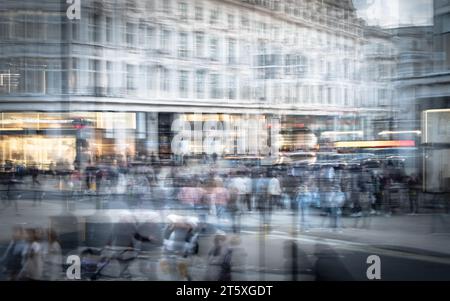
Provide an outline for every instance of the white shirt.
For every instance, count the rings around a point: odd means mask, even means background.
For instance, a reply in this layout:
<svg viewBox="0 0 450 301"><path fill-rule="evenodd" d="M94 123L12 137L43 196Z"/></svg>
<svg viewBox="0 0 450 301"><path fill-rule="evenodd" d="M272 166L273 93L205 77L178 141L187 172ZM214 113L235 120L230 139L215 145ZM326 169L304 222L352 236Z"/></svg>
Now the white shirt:
<svg viewBox="0 0 450 301"><path fill-rule="evenodd" d="M239 194L245 194L247 189L246 186L246 184L243 178L239 177L231 179L230 188L232 188L236 189Z"/></svg>
<svg viewBox="0 0 450 301"><path fill-rule="evenodd" d="M247 194L251 194L252 192L252 181L250 177L243 177L242 179L244 183L245 187L245 193Z"/></svg>
<svg viewBox="0 0 450 301"><path fill-rule="evenodd" d="M281 189L279 181L277 178L271 178L268 185L268 194L273 195L281 195Z"/></svg>
<svg viewBox="0 0 450 301"><path fill-rule="evenodd" d="M38 280L42 280L43 270L44 261L43 260L42 248L41 244L35 241L29 246L27 256L28 256L25 263L25 272L27 277L31 279Z"/></svg>

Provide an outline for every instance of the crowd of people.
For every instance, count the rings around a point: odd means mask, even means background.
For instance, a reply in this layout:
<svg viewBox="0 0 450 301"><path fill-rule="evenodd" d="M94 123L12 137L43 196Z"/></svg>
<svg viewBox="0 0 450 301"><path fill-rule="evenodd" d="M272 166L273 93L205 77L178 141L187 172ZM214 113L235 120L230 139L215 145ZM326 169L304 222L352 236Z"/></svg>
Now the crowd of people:
<svg viewBox="0 0 450 301"><path fill-rule="evenodd" d="M38 227L34 227L24 228L21 224L13 227L11 240L2 256L0 265L3 269L3 273L7 280L27 280L31 281L44 280L56 280L61 279L63 270L63 260L61 247L56 232L52 229L45 229Z"/></svg>
<svg viewBox="0 0 450 301"><path fill-rule="evenodd" d="M180 210L198 219L198 231L203 234L211 224L223 234L214 236L212 246L207 255L206 280L230 280L232 270L243 266L232 262L244 257L245 252L240 245L239 235L242 229L242 223L248 216L259 217L260 231L272 231L274 224L274 213L285 212L294 217L296 230L306 232L319 228L328 228L338 232L344 227L342 216L353 217L345 227L370 227L371 215L389 215L409 201L410 213L417 213L419 209L418 194L421 179L414 174L408 177L398 168L388 165L376 168L367 164L325 164L269 166L222 165L217 161L201 164L185 162L181 165L129 164L90 164L83 171L57 172L45 175L36 168L30 168L31 186L35 196L33 204L40 204L44 182L49 178L57 181L58 185L52 186L76 202L83 196L90 198L105 199L106 209L127 209ZM15 226L11 240L1 260L8 280L51 280L60 278L63 264L61 247L56 234L53 230ZM188 262L178 262L175 266L177 280L189 280ZM171 256L162 259L159 266L161 278L172 269ZM398 200L393 191L401 184L408 188L404 199ZM143 238L150 241L155 238L152 234ZM135 240L136 236L134 232L128 237ZM171 239L169 234L164 240ZM121 229L121 236L126 232ZM19 178L12 173L14 179Z"/></svg>
<svg viewBox="0 0 450 301"><path fill-rule="evenodd" d="M410 213L418 213L420 180L417 175L406 176L401 169L388 165L378 168L362 164L321 164L298 166L253 166L237 165L232 168L223 168L217 162L205 164L186 164L179 166L162 166L151 164L121 164L113 161L113 164L102 163L89 165L81 171L51 173L50 177L58 180L58 189L68 192L69 197L78 198L85 195L92 195L104 198L107 202L121 199L129 208L138 208L144 205L154 209L171 208L185 208L194 210L204 224L209 216L214 214L221 224L231 220L233 233L239 232L242 216L249 212L260 212L262 225L270 225L273 212L282 209L291 210L299 216L299 227L307 230L312 226L308 219L318 208L321 214L330 217L331 224L338 228L340 224L339 217L345 215L362 218L362 225L368 226L367 219L374 214L391 214L405 206L405 202L409 202ZM34 204L39 204L45 194L42 187L39 170L30 168ZM4 202L10 202L18 198L10 195L4 198ZM8 184L7 194L14 185Z"/></svg>

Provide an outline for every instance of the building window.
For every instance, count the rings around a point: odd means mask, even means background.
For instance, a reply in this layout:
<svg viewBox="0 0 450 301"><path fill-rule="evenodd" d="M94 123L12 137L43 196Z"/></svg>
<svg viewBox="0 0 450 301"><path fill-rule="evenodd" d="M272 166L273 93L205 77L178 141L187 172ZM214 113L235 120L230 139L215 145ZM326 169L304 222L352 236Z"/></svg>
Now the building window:
<svg viewBox="0 0 450 301"><path fill-rule="evenodd" d="M344 75L343 73L345 79L349 79L350 75L349 77L349 62L346 58L343 62L343 71Z"/></svg>
<svg viewBox="0 0 450 301"><path fill-rule="evenodd" d="M91 13L90 15L89 13L88 24L88 36L89 42L93 42L97 43L101 42L101 34L100 29L101 31L101 24L100 26L101 20L101 16L95 13Z"/></svg>
<svg viewBox="0 0 450 301"><path fill-rule="evenodd" d="M98 14L94 14L94 41L97 43L101 43L102 41L102 17Z"/></svg>
<svg viewBox="0 0 450 301"><path fill-rule="evenodd" d="M341 87L337 87L335 88L335 92L334 103L337 104L342 104L342 92Z"/></svg>
<svg viewBox="0 0 450 301"><path fill-rule="evenodd" d="M46 61L39 59L31 58L27 58L25 61L24 71L19 72L25 75L21 77L20 86L20 91L23 91L27 93L39 94L46 93L46 76L45 71L47 63Z"/></svg>
<svg viewBox="0 0 450 301"><path fill-rule="evenodd" d="M92 59L89 59L88 62L88 89L92 91L95 89L95 85L96 85L95 81L96 65L97 65L96 60Z"/></svg>
<svg viewBox="0 0 450 301"><path fill-rule="evenodd" d="M295 86L295 103L299 103L299 101L301 101L302 96L301 94L302 88L301 84L297 82Z"/></svg>
<svg viewBox="0 0 450 301"><path fill-rule="evenodd" d="M241 25L243 29L249 29L249 20L247 16L242 16L241 19Z"/></svg>
<svg viewBox="0 0 450 301"><path fill-rule="evenodd" d="M18 15L15 19L13 25L13 38L18 39L24 38L25 36L25 26L26 22L25 17L24 15Z"/></svg>
<svg viewBox="0 0 450 301"><path fill-rule="evenodd" d="M126 9L129 10L134 10L138 7L137 6L136 0L127 0L126 3Z"/></svg>
<svg viewBox="0 0 450 301"><path fill-rule="evenodd" d="M196 6L195 9L195 20L198 21L203 21L203 8L199 6Z"/></svg>
<svg viewBox="0 0 450 301"><path fill-rule="evenodd" d="M80 24L75 22L71 23L69 23L68 26L70 27L71 31L71 37L69 36L67 37L70 37L72 41L79 41L80 37L80 32L79 28Z"/></svg>
<svg viewBox="0 0 450 301"><path fill-rule="evenodd" d="M234 15L230 14L228 14L228 28L230 29L234 29L235 24L234 24L235 22Z"/></svg>
<svg viewBox="0 0 450 301"><path fill-rule="evenodd" d="M179 94L181 98L187 98L188 96L188 71L180 71L179 74Z"/></svg>
<svg viewBox="0 0 450 301"><path fill-rule="evenodd" d="M217 38L211 38L210 41L210 58L213 60L218 60L219 58L218 40Z"/></svg>
<svg viewBox="0 0 450 301"><path fill-rule="evenodd" d="M285 103L289 103L291 98L291 88L289 84L287 84L283 85L283 87L285 92L284 99Z"/></svg>
<svg viewBox="0 0 450 301"><path fill-rule="evenodd" d="M187 21L188 17L188 6L186 2L179 2L179 9L180 19L183 21Z"/></svg>
<svg viewBox="0 0 450 301"><path fill-rule="evenodd" d="M325 91L322 85L321 84L318 88L318 99L320 104L325 103Z"/></svg>
<svg viewBox="0 0 450 301"><path fill-rule="evenodd" d="M236 62L236 40L232 38L231 38L229 39L228 40L228 64L235 64Z"/></svg>
<svg viewBox="0 0 450 301"><path fill-rule="evenodd" d="M45 71L46 72L45 76L46 82L46 94L59 94L61 93L61 89L62 81L61 62L59 59L55 60L50 59L49 58L47 67ZM1 82L0 80L0 84L1 86Z"/></svg>
<svg viewBox="0 0 450 301"><path fill-rule="evenodd" d="M219 9L217 8L210 10L210 24L214 24L218 23L219 19Z"/></svg>
<svg viewBox="0 0 450 301"><path fill-rule="evenodd" d="M250 82L248 79L245 79L240 82L241 99L247 100L250 99L250 95L251 91ZM277 89L275 92L278 91Z"/></svg>
<svg viewBox="0 0 450 301"><path fill-rule="evenodd" d="M79 88L78 84L79 82L78 77L80 73L80 65L79 58L74 57L74 58L69 59L68 66L68 73L69 71L68 82L67 84L70 92L76 93Z"/></svg>
<svg viewBox="0 0 450 301"><path fill-rule="evenodd" d="M43 18L40 16L27 16L26 19L26 29L25 27L26 34L26 38L31 39L38 40L42 40L46 38L45 35L45 24Z"/></svg>
<svg viewBox="0 0 450 301"><path fill-rule="evenodd" d="M147 11L154 11L155 9L155 0L148 0L146 3L145 7Z"/></svg>
<svg viewBox="0 0 450 301"><path fill-rule="evenodd" d="M292 60L293 55L291 54L286 54L284 57L284 74L287 75L291 75L292 73L292 64L293 58Z"/></svg>
<svg viewBox="0 0 450 301"><path fill-rule="evenodd" d="M195 81L196 97L199 98L204 98L205 90L205 71L203 70L200 70L196 71L196 77Z"/></svg>
<svg viewBox="0 0 450 301"><path fill-rule="evenodd" d="M179 36L179 41L178 56L184 58L186 58L188 55L188 37L187 33L180 33Z"/></svg>
<svg viewBox="0 0 450 301"><path fill-rule="evenodd" d="M303 102L306 103L310 102L310 94L309 87L310 86L307 85L303 86Z"/></svg>
<svg viewBox="0 0 450 301"><path fill-rule="evenodd" d="M8 19L1 17L0 18L0 39L2 40L6 40L10 38L10 24Z"/></svg>
<svg viewBox="0 0 450 301"><path fill-rule="evenodd" d="M160 45L161 50L166 51L164 52L169 52L170 48L170 38L171 34L170 30L164 29L161 32L161 36Z"/></svg>
<svg viewBox="0 0 450 301"><path fill-rule="evenodd" d="M147 90L148 94L151 95L150 91L154 89L154 68L151 66L147 66L146 76Z"/></svg>
<svg viewBox="0 0 450 301"><path fill-rule="evenodd" d="M315 103L320 103L322 101L320 93L321 91L319 86L317 85L315 85L314 88L314 99Z"/></svg>
<svg viewBox="0 0 450 301"><path fill-rule="evenodd" d="M110 17L106 17L105 21L106 25L106 41L107 43L111 43L112 41L112 25L113 27L112 18Z"/></svg>
<svg viewBox="0 0 450 301"><path fill-rule="evenodd" d="M126 27L126 40L127 46L132 47L134 47L136 44L137 39L136 38L136 24L127 22Z"/></svg>
<svg viewBox="0 0 450 301"><path fill-rule="evenodd" d="M195 35L195 56L198 57L204 57L204 33L202 32L196 32Z"/></svg>
<svg viewBox="0 0 450 301"><path fill-rule="evenodd" d="M236 85L237 81L235 76L230 76L228 77L227 92L227 97L230 99L236 99Z"/></svg>
<svg viewBox="0 0 450 301"><path fill-rule="evenodd" d="M113 76L114 72L113 67L113 63L112 61L108 61L106 62L107 80L107 93L109 94L113 94L114 89L113 84Z"/></svg>
<svg viewBox="0 0 450 301"><path fill-rule="evenodd" d="M134 65L127 64L126 69L126 84L127 92L130 93L134 93L136 90L136 86L135 69L136 69Z"/></svg>
<svg viewBox="0 0 450 301"><path fill-rule="evenodd" d="M166 14L170 14L171 12L171 0L164 0L162 1L163 7L163 12Z"/></svg>
<svg viewBox="0 0 450 301"><path fill-rule="evenodd" d="M147 74L146 66L144 65L139 65L139 67L137 69L138 72L136 77L137 83L136 87L138 92L138 95L141 96L146 96L147 94L147 82L146 78Z"/></svg>
<svg viewBox="0 0 450 301"><path fill-rule="evenodd" d="M344 102L345 106L348 106L349 104L349 96L348 89L346 86L344 89Z"/></svg>
<svg viewBox="0 0 450 301"><path fill-rule="evenodd" d="M151 49L154 44L154 35L155 29L151 26L146 26L146 31L145 44L147 47L147 49Z"/></svg>
<svg viewBox="0 0 450 301"><path fill-rule="evenodd" d="M219 75L217 74L211 74L210 79L210 97L216 99L221 98L220 79Z"/></svg>
<svg viewBox="0 0 450 301"><path fill-rule="evenodd" d="M64 38L66 38L62 36L62 31L65 28L66 24L61 25L61 21L60 17L52 16L47 16L47 27L47 40L54 41L59 41Z"/></svg>
<svg viewBox="0 0 450 301"><path fill-rule="evenodd" d="M333 88L329 87L327 89L327 103L330 104L332 103L332 89Z"/></svg>
<svg viewBox="0 0 450 301"><path fill-rule="evenodd" d="M88 29L88 41L90 42L94 42L95 40L95 18L96 18L95 14L91 13L90 12L88 19L88 25L87 23Z"/></svg>
<svg viewBox="0 0 450 301"><path fill-rule="evenodd" d="M163 67L162 66L160 73L160 86L161 91L165 92L169 92L170 88L170 72L167 68Z"/></svg>

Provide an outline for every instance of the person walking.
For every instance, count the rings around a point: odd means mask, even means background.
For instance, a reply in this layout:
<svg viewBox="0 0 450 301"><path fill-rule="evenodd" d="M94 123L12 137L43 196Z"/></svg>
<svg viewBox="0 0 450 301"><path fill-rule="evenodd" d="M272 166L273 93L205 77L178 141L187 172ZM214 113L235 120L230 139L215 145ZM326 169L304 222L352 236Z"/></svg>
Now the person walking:
<svg viewBox="0 0 450 301"><path fill-rule="evenodd" d="M191 209L196 209L196 205L200 204L202 201L203 196L204 198L205 191L203 188L199 187L195 181L196 179L191 180L187 179L184 180L184 185L180 190L178 194L178 199L186 208Z"/></svg>
<svg viewBox="0 0 450 301"><path fill-rule="evenodd" d="M54 281L62 278L63 271L63 267L62 250L56 232L52 229L47 230L47 245L44 251L44 278L47 280Z"/></svg>
<svg viewBox="0 0 450 301"><path fill-rule="evenodd" d="M7 207L12 206L13 204L16 215L19 215L19 212L18 201L22 196L18 188L19 185L23 183L23 182L20 178L16 178L15 173L13 173L10 178L8 182L7 190L6 195L8 203Z"/></svg>
<svg viewBox="0 0 450 301"><path fill-rule="evenodd" d="M283 207L281 203L281 198L282 192L281 185L276 173L274 171L268 183L267 194L268 192L269 201L270 205L270 209L278 207Z"/></svg>
<svg viewBox="0 0 450 301"><path fill-rule="evenodd" d="M229 268L231 260L231 256L230 251L226 244L226 235L219 235L214 236L213 247L208 251L207 265L208 263L205 277L205 281L224 281L231 280L231 273L229 272Z"/></svg>
<svg viewBox="0 0 450 301"><path fill-rule="evenodd" d="M375 199L374 196L374 182L371 174L367 167L363 166L361 171L359 183L359 199L358 197L360 211L361 215L360 215L362 227L368 229L370 226L370 216L372 208L372 205ZM358 228L359 224L359 219L355 219L355 228Z"/></svg>
<svg viewBox="0 0 450 301"><path fill-rule="evenodd" d="M36 165L33 164L30 169L30 171L32 178L33 201L33 206L35 206L38 204L40 205L42 201L42 197L43 197L40 187L41 187L41 184L39 180L38 179L39 174L39 170Z"/></svg>
<svg viewBox="0 0 450 301"><path fill-rule="evenodd" d="M231 218L232 228L232 232L235 233L239 233L240 231L241 208L242 206L241 201L241 197L242 195L239 190L235 187L231 187L229 190L229 199L227 205L227 210Z"/></svg>
<svg viewBox="0 0 450 301"><path fill-rule="evenodd" d="M216 215L219 221L219 223L225 223L228 204L230 199L230 194L228 190L224 187L223 182L220 178L216 178L214 181L214 186L211 191L210 194L210 201L213 206L215 206L216 210Z"/></svg>
<svg viewBox="0 0 450 301"><path fill-rule="evenodd" d="M419 210L419 205L418 198L420 187L419 179L417 175L414 173L409 177L407 184L408 184L408 192L410 208L410 214L417 214Z"/></svg>
<svg viewBox="0 0 450 301"><path fill-rule="evenodd" d="M330 227L333 231L340 232L342 227L340 217L342 213L342 207L345 201L345 194L341 190L340 184L336 183L330 182L326 194L326 200L329 208L330 216Z"/></svg>
<svg viewBox="0 0 450 301"><path fill-rule="evenodd" d="M309 182L305 182L298 187L297 192L296 200L300 218L299 225L299 231L303 231L308 232L311 226L309 220L309 209L313 200L312 194L309 190L308 186Z"/></svg>
<svg viewBox="0 0 450 301"><path fill-rule="evenodd" d="M40 232L38 229L30 228L26 229L27 241L27 246L24 250L23 256L24 260L22 271L20 273L19 278L25 280L29 280L34 281L43 280L43 268L44 264L43 257L43 250L41 240Z"/></svg>
<svg viewBox="0 0 450 301"><path fill-rule="evenodd" d="M12 237L10 242L5 252L0 260L0 266L4 266L4 273L6 274L7 280L12 281L18 280L18 276L22 268L23 260L23 254L26 247L26 243L24 239L24 230L22 226L14 226L12 230Z"/></svg>

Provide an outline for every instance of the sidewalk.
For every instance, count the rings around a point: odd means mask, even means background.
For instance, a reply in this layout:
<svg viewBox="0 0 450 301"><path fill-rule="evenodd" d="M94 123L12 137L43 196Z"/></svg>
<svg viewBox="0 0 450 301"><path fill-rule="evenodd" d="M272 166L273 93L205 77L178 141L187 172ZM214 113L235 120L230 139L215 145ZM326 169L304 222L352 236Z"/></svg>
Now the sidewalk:
<svg viewBox="0 0 450 301"><path fill-rule="evenodd" d="M302 232L299 234L310 237L330 239L354 243L364 244L377 247L414 253L421 253L433 256L450 256L450 215L446 214L418 214L414 215L372 216L368 218L369 224L369 228L362 228L363 223L362 218L345 217L341 219L342 226L337 232L328 227L328 222L325 217L315 215L311 217L310 221L312 225L311 229L307 232ZM290 214L281 215L273 222L279 225L281 220L292 220ZM291 227L284 227L289 234ZM322 225L325 220L324 227Z"/></svg>
<svg viewBox="0 0 450 301"><path fill-rule="evenodd" d="M388 216L378 216L374 215L368 218L370 228L362 228L364 218L345 217L341 218L342 224L341 231L333 232L328 226L329 221L327 217L320 216L318 210L311 210L310 222L312 226L309 232L302 232L301 235L319 239L324 238L381 247L389 249L401 249L416 253L422 252L436 256L450 256L450 215L442 213L409 215L403 214ZM40 206L34 207L31 198L24 195L24 199L19 200L19 216L15 215L14 208L10 207L0 211L0 241L9 240L12 225L20 223L36 225L47 227L49 223L49 217L67 212L68 206L67 199L56 198L52 199L45 198ZM284 235L287 239L292 236L294 217L290 211L286 210L274 211L272 218L272 227L280 234ZM70 200L75 203L75 210L71 212L78 217L83 217L91 215L96 212L96 199L87 197ZM255 234L261 229L259 212L252 211L251 213L244 213L241 222L242 229ZM163 214L176 213L190 215L198 214L192 210L172 209L165 209ZM41 186L54 190L57 184L56 179L51 179ZM224 222L209 214L208 222L217 226ZM29 185L28 181L32 179L25 179L25 186Z"/></svg>

